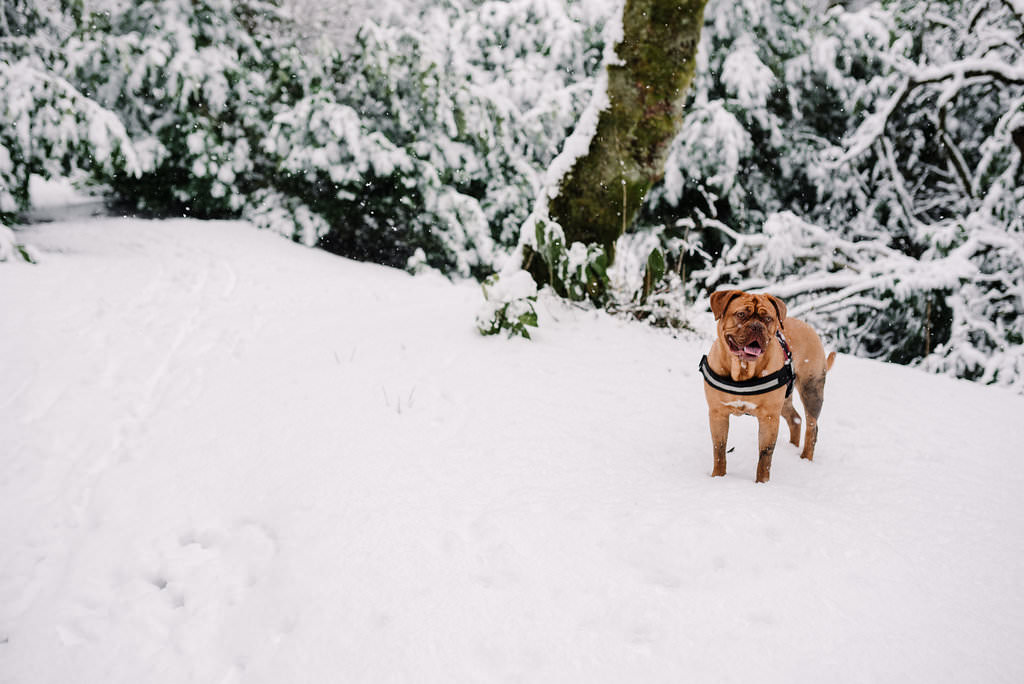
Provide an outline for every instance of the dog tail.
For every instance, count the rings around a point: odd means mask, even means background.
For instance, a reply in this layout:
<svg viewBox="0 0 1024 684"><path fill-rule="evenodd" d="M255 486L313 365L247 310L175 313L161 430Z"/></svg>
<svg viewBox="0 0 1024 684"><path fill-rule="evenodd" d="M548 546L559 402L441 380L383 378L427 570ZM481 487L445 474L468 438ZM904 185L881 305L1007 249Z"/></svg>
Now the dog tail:
<svg viewBox="0 0 1024 684"><path fill-rule="evenodd" d="M836 351L831 351L828 355L826 361L826 372L830 371L834 363L836 356Z"/></svg>

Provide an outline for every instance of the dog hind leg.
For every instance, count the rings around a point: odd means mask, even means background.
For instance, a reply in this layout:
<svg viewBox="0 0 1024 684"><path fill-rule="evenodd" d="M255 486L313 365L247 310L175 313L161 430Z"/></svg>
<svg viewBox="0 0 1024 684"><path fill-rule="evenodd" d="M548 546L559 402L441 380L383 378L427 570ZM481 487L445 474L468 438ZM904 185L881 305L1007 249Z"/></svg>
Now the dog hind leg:
<svg viewBox="0 0 1024 684"><path fill-rule="evenodd" d="M806 424L804 442L801 458L813 460L815 446L818 434L817 422L822 409L825 378L823 374L809 378L805 381L799 383L798 388L801 400L806 412Z"/></svg>

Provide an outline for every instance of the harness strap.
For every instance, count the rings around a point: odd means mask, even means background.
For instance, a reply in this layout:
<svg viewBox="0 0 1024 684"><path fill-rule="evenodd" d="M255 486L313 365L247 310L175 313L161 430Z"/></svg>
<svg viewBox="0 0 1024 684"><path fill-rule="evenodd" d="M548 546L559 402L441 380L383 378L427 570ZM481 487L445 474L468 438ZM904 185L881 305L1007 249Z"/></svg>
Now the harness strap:
<svg viewBox="0 0 1024 684"><path fill-rule="evenodd" d="M792 394L795 378L795 374L792 367L792 353L780 331L777 336L786 356L786 361L780 370L768 376L741 381L735 381L731 377L719 375L711 369L706 354L701 358L699 369L704 378L706 383L717 389L733 394L744 395L755 395L767 393L786 386L786 398Z"/></svg>

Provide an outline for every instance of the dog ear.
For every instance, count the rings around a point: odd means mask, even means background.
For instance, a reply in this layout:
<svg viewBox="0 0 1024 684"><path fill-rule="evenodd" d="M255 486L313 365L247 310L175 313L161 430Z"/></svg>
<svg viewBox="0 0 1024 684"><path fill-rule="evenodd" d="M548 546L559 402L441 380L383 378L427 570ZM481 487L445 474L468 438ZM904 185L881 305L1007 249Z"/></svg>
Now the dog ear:
<svg viewBox="0 0 1024 684"><path fill-rule="evenodd" d="M785 303L780 299L772 295L766 295L772 305L775 309L778 316L780 327L783 327L787 314L787 308Z"/></svg>
<svg viewBox="0 0 1024 684"><path fill-rule="evenodd" d="M719 291L715 292L710 295L710 307L716 321L722 318L728 306L732 299L743 294L743 291L737 290L729 290L725 291Z"/></svg>

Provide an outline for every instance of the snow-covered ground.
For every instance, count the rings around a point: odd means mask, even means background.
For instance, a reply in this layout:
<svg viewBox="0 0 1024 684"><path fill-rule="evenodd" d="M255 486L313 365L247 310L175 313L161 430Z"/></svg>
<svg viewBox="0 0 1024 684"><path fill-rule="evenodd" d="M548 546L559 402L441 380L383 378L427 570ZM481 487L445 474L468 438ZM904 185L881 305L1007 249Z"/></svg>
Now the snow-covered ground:
<svg viewBox="0 0 1024 684"><path fill-rule="evenodd" d="M0 263L0 683L355 682L1017 682L1024 681L1024 396L844 356L830 373L815 463L780 439L769 485L754 485L756 423L734 418L728 477L715 480L698 361L707 341L677 340L660 331L543 299L534 341L482 338L473 327L479 288L347 261L235 223L93 219L38 225L18 234L41 252L41 264Z"/></svg>

